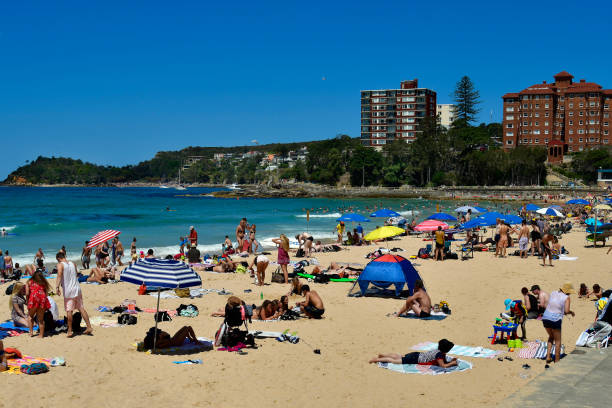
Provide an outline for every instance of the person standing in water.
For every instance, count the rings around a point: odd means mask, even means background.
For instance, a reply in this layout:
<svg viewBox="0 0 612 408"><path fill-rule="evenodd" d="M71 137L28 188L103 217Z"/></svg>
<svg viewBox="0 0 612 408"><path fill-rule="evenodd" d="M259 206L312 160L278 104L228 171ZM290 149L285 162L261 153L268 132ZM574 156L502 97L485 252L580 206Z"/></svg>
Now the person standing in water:
<svg viewBox="0 0 612 408"><path fill-rule="evenodd" d="M116 238L115 236L115 246L116 256L116 260L119 266L123 266L121 259L124 254L124 249L123 245L117 236Z"/></svg>

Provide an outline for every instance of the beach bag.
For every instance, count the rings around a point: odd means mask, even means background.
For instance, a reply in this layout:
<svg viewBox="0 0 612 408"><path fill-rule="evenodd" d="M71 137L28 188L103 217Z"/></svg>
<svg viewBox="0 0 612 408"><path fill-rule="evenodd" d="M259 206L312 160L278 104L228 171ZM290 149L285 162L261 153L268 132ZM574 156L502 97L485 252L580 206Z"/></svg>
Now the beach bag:
<svg viewBox="0 0 612 408"><path fill-rule="evenodd" d="M163 311L161 312L156 312L154 316L155 321L158 322L168 321L172 321L172 319L168 313L166 312L168 311Z"/></svg>
<svg viewBox="0 0 612 408"><path fill-rule="evenodd" d="M300 318L300 314L292 310L287 310L284 314L280 316L280 320L296 320Z"/></svg>
<svg viewBox="0 0 612 408"><path fill-rule="evenodd" d="M238 265L236 268L236 273L246 273L247 269L244 265Z"/></svg>
<svg viewBox="0 0 612 408"><path fill-rule="evenodd" d="M124 325L133 325L137 324L137 316L136 316L132 314L123 313L118 316L118 323Z"/></svg>
<svg viewBox="0 0 612 408"><path fill-rule="evenodd" d="M177 309L177 313L179 316L190 317L195 317L199 315L198 307L192 304L188 305L181 304Z"/></svg>
<svg viewBox="0 0 612 408"><path fill-rule="evenodd" d="M74 332L79 332L82 330L81 325L82 320L82 316L80 312L76 312L73 314L72 323L72 327Z"/></svg>
<svg viewBox="0 0 612 408"><path fill-rule="evenodd" d="M429 257L429 252L428 254L427 248L420 248L418 251L418 252L417 256L422 259L425 259Z"/></svg>
<svg viewBox="0 0 612 408"><path fill-rule="evenodd" d="M46 364L42 363L34 363L30 365L25 364L21 365L20 369L21 373L27 374L30 375L35 375L48 372L49 370L48 366Z"/></svg>
<svg viewBox="0 0 612 408"><path fill-rule="evenodd" d="M12 295L13 290L14 286L14 284L9 285L6 289L5 294L8 295Z"/></svg>
<svg viewBox="0 0 612 408"><path fill-rule="evenodd" d="M285 283L285 279L281 267L278 267L274 273L273 273L271 278L271 282L276 283Z"/></svg>
<svg viewBox="0 0 612 408"><path fill-rule="evenodd" d="M305 256L305 252L303 248L299 248L297 251L295 256L299 258L301 258Z"/></svg>

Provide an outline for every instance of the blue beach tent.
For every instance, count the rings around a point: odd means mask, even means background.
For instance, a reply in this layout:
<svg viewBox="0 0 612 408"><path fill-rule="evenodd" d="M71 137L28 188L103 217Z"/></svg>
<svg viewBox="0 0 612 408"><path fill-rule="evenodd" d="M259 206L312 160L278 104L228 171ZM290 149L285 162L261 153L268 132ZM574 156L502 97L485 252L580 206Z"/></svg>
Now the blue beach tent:
<svg viewBox="0 0 612 408"><path fill-rule="evenodd" d="M365 296L374 294L387 295L399 297L407 285L410 294L413 294L416 279L421 279L418 273L410 261L398 255L385 254L371 261L365 268L349 292L349 296ZM389 289L392 284L394 287L394 292Z"/></svg>

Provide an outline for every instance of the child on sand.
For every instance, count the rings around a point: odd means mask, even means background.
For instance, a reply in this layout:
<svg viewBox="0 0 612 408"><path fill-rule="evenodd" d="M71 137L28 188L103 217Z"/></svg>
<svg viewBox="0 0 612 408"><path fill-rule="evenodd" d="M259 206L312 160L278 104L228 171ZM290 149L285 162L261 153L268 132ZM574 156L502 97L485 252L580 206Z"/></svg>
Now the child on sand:
<svg viewBox="0 0 612 408"><path fill-rule="evenodd" d="M445 368L457 366L457 359L453 358L449 360L446 355L455 345L447 339L441 339L438 344L438 349L424 352L415 352L409 353L403 356L396 353L378 354L378 356L370 360L369 363L376 363L381 362L386 363L403 364L435 365Z"/></svg>

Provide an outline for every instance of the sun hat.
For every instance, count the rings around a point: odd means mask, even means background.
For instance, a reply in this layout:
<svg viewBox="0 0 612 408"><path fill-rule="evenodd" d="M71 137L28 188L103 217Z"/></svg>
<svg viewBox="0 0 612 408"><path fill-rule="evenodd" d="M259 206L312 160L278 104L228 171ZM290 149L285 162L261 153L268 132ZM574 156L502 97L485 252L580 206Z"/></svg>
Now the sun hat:
<svg viewBox="0 0 612 408"><path fill-rule="evenodd" d="M568 282L565 282L561 288L561 291L565 293L566 294L571 294L575 293L574 287L573 287L572 283Z"/></svg>
<svg viewBox="0 0 612 408"><path fill-rule="evenodd" d="M508 298L509 299L505 299L504 303L506 311L510 309L512 304L512 300Z"/></svg>

